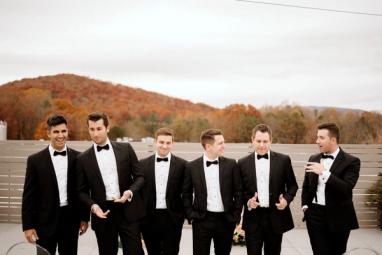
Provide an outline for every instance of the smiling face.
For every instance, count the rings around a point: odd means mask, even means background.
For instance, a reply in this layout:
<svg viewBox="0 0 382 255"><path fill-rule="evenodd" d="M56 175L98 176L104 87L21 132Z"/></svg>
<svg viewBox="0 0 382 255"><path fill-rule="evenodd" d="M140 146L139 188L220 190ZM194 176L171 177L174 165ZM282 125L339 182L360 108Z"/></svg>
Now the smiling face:
<svg viewBox="0 0 382 255"><path fill-rule="evenodd" d="M270 150L271 142L270 136L268 132L266 132L256 131L255 135L252 138L252 144L257 154L262 155L266 154Z"/></svg>
<svg viewBox="0 0 382 255"><path fill-rule="evenodd" d="M329 130L327 129L319 129L317 132L317 136L316 143L319 147L320 152L323 153L333 153L337 148L337 141L335 137L330 137L329 134Z"/></svg>
<svg viewBox="0 0 382 255"><path fill-rule="evenodd" d="M223 135L215 135L214 138L214 142L212 143L207 143L205 148L208 158L213 159L214 159L220 156L223 156L225 147L225 143Z"/></svg>
<svg viewBox="0 0 382 255"><path fill-rule="evenodd" d="M108 136L107 135L109 131L109 128L105 126L104 121L103 119L100 119L96 121L88 120L88 128L90 136L93 142L97 144L102 146L106 144Z"/></svg>
<svg viewBox="0 0 382 255"><path fill-rule="evenodd" d="M56 150L60 151L60 150L64 149L67 140L68 134L68 130L67 125L63 123L64 124L59 124L55 126L50 127L48 130L47 134L50 140L50 143L52 147Z"/></svg>
<svg viewBox="0 0 382 255"><path fill-rule="evenodd" d="M173 137L169 135L159 135L156 139L156 144L155 142L156 147L156 151L157 153L160 157L164 157L168 155L171 151L173 144Z"/></svg>

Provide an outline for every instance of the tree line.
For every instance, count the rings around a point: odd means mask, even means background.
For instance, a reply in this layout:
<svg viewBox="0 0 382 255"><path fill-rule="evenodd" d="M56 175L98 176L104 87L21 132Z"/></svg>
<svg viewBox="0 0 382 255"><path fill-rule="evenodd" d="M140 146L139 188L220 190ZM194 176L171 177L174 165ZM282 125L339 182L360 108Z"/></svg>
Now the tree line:
<svg viewBox="0 0 382 255"><path fill-rule="evenodd" d="M174 140L184 142L198 142L201 131L210 127L222 129L227 142L249 142L252 128L259 123L267 123L273 128L273 143L305 144L315 142L315 128L318 123L331 121L337 123L341 129L341 143L355 144L370 143L382 143L382 117L381 113L346 109L304 107L297 105L284 104L277 106L267 106L259 109L252 105L234 104L221 109L215 108L201 103L195 104L187 100L183 100L118 84L91 79L86 77L69 74L54 75L11 82L0 87L0 120L5 120L8 125L8 139L46 139L46 127L45 122L48 116L53 113L63 114L69 120L70 140L89 140L86 123L87 114L93 111L104 111L110 116L111 122L110 138L114 139L118 137L130 137L134 139L151 136L158 127L167 126L174 129L176 136Z"/></svg>

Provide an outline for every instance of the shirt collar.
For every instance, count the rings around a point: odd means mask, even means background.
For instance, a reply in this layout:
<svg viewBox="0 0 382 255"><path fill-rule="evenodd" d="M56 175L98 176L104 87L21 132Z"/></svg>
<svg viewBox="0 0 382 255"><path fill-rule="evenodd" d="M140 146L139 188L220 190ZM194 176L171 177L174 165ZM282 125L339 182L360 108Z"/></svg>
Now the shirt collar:
<svg viewBox="0 0 382 255"><path fill-rule="evenodd" d="M108 144L110 148L112 148L111 143L108 137L107 140L105 144L101 146L103 146L104 146ZM97 144L93 142L93 146L95 151L98 152L97 149L98 144ZM102 145L98 145L100 146Z"/></svg>
<svg viewBox="0 0 382 255"><path fill-rule="evenodd" d="M53 148L51 144L49 144L48 148L51 156L53 156L54 152L54 151L63 152L61 151L66 151L67 149L66 143L63 149L61 150L57 150Z"/></svg>
<svg viewBox="0 0 382 255"><path fill-rule="evenodd" d="M254 154L256 155L254 155L256 160L259 160L257 158L258 152L257 154L256 150ZM269 149L267 153L268 155L268 159L270 159L270 151Z"/></svg>
<svg viewBox="0 0 382 255"><path fill-rule="evenodd" d="M334 160L337 156L340 150L340 149L338 146L337 149L332 153L323 153L326 155L332 155L334 158Z"/></svg>
<svg viewBox="0 0 382 255"><path fill-rule="evenodd" d="M219 163L219 157L217 157L214 159L209 159L204 152L203 157L204 166L205 164L206 166L206 162L209 161L213 161L217 160Z"/></svg>
<svg viewBox="0 0 382 255"><path fill-rule="evenodd" d="M159 158L166 158L167 157L168 158L168 162L172 161L171 160L171 152L170 152L165 156L163 157L159 156L157 152L155 154L155 161L156 163L156 159Z"/></svg>

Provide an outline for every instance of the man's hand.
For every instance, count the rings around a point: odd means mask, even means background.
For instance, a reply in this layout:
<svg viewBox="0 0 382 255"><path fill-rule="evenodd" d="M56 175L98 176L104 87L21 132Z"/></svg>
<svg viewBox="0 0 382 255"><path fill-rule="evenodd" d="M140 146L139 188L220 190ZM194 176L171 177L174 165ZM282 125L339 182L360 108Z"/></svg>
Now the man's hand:
<svg viewBox="0 0 382 255"><path fill-rule="evenodd" d="M257 201L257 197L258 195L256 191L254 195L251 199L249 199L247 206L248 204L248 208L255 209L256 209L259 204Z"/></svg>
<svg viewBox="0 0 382 255"><path fill-rule="evenodd" d="M86 221L81 221L79 230L79 234L81 235L85 233L87 231L88 227L88 222Z"/></svg>
<svg viewBox="0 0 382 255"><path fill-rule="evenodd" d="M39 239L36 231L34 230L36 229L29 229L24 231L25 237L29 243L34 243Z"/></svg>
<svg viewBox="0 0 382 255"><path fill-rule="evenodd" d="M105 211L107 212L103 212L103 210L96 204L93 204L91 208L91 212L100 218L107 218L107 216L110 212L110 210Z"/></svg>
<svg viewBox="0 0 382 255"><path fill-rule="evenodd" d="M323 164L315 162L307 162L307 165L305 167L306 172L312 172L318 175L323 175L321 174L325 171L324 166Z"/></svg>
<svg viewBox="0 0 382 255"><path fill-rule="evenodd" d="M123 194L121 198L117 199L119 198L114 198L114 202L119 203L125 203L126 201L131 202L133 195L132 191L130 190L126 190Z"/></svg>
<svg viewBox="0 0 382 255"><path fill-rule="evenodd" d="M278 210L284 210L287 206L287 202L285 198L284 198L282 193L279 197L279 203L277 203L275 204Z"/></svg>

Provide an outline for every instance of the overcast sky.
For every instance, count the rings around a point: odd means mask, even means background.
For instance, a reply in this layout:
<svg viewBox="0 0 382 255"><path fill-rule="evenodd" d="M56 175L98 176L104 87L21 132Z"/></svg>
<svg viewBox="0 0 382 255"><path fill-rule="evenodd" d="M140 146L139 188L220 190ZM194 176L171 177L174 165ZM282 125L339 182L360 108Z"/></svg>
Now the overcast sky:
<svg viewBox="0 0 382 255"><path fill-rule="evenodd" d="M266 105L278 105L285 102L308 106L333 106L382 111L382 1L378 0L275 0L270 2L322 8L381 14L381 16L361 15L286 7L231 0L180 0L166 1L128 0L61 0L0 0L0 84L23 78L62 73L72 73L140 88L197 102L203 102L220 108L235 103L248 103L258 107Z"/></svg>

